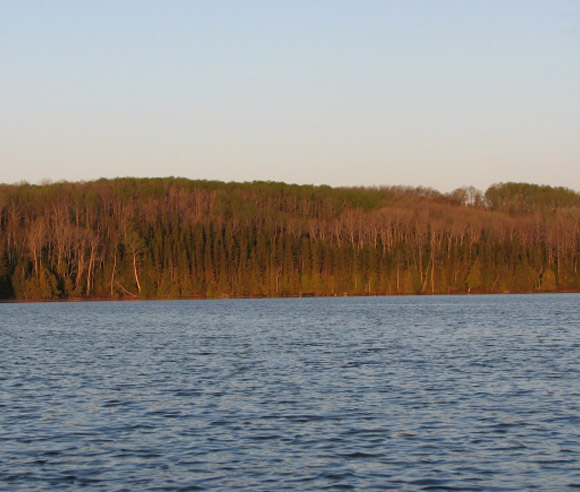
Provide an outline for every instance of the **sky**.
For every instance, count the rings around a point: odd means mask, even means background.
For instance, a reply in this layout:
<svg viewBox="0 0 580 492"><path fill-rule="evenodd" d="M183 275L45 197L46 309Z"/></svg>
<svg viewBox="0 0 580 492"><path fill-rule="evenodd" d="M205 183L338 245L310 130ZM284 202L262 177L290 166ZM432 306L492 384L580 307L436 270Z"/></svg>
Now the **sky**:
<svg viewBox="0 0 580 492"><path fill-rule="evenodd" d="M151 177L175 176L222 181L270 181L337 186L424 186L447 192L465 185L484 190L493 183L517 181L580 189L580 0L519 1L515 0L90 0L0 0L0 183L89 180L122 176Z"/></svg>

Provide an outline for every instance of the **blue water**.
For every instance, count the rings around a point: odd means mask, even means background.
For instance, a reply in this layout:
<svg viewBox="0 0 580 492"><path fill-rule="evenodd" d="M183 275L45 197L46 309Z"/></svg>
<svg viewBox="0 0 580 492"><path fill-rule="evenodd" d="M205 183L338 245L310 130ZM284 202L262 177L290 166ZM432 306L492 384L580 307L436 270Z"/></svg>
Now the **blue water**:
<svg viewBox="0 0 580 492"><path fill-rule="evenodd" d="M421 297L23 304L0 304L0 491L118 490L304 491L319 490L361 490L560 491L580 488L580 295L514 296Z"/></svg>

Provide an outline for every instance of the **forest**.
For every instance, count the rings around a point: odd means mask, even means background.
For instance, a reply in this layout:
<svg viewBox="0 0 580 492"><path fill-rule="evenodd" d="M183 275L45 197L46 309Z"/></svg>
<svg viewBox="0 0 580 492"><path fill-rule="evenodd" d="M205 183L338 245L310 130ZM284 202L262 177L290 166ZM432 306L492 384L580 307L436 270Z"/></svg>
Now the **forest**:
<svg viewBox="0 0 580 492"><path fill-rule="evenodd" d="M270 182L229 183L178 178L116 178L88 182L0 185L0 299L12 300L261 297L546 292L580 291L579 261L580 223L580 194L567 188L521 183L499 183L482 192L469 186L445 194L429 188L398 187L338 188Z"/></svg>

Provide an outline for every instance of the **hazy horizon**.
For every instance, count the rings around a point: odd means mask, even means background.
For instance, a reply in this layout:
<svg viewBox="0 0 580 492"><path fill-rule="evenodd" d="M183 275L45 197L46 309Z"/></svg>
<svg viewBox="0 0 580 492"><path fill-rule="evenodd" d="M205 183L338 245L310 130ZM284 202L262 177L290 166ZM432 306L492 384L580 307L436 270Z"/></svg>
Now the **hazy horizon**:
<svg viewBox="0 0 580 492"><path fill-rule="evenodd" d="M263 0L174 2L38 1L0 3L0 57L5 72L0 82L0 182L85 181L122 176L143 177L182 176L187 178L239 182L256 180L341 187L372 186L425 186L445 193L466 185L482 190L497 182L521 182L580 189L580 96L580 3L573 1L454 2L449 0L393 1L302 0L271 2Z"/></svg>

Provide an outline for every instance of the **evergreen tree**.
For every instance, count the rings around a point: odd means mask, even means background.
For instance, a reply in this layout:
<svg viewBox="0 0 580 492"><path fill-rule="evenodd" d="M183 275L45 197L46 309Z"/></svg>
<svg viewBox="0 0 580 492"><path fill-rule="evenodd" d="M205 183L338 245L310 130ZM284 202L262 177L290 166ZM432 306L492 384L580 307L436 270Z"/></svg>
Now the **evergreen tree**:
<svg viewBox="0 0 580 492"><path fill-rule="evenodd" d="M466 278L467 290L468 293L479 288L482 284L481 279L481 264L478 257L471 266L468 273Z"/></svg>

